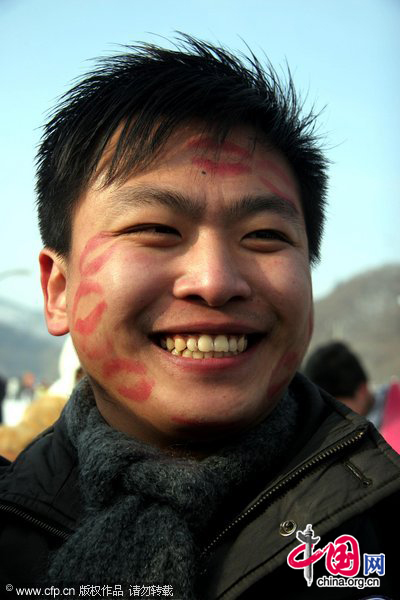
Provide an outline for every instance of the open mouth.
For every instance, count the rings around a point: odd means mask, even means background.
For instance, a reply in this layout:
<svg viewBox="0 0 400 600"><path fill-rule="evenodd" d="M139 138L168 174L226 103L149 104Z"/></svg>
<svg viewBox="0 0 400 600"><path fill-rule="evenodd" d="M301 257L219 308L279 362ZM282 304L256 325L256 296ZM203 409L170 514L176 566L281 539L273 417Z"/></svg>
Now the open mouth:
<svg viewBox="0 0 400 600"><path fill-rule="evenodd" d="M155 343L163 349L173 355L186 358L201 359L207 359L231 357L244 352L262 337L258 334L219 334L215 335L205 334L191 334L162 334L155 339Z"/></svg>

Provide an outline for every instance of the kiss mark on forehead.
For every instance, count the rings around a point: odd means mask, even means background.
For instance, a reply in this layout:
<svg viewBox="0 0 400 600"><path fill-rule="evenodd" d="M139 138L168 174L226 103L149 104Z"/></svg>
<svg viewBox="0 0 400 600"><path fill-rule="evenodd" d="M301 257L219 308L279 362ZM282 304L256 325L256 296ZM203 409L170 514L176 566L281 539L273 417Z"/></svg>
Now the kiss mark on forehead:
<svg viewBox="0 0 400 600"><path fill-rule="evenodd" d="M244 159L251 159L251 153L237 144L227 141L220 143L218 143L214 138L201 136L201 137L190 140L185 146L185 148L197 151L201 150L210 151L217 153L222 152Z"/></svg>
<svg viewBox="0 0 400 600"><path fill-rule="evenodd" d="M191 159L191 163L202 170L203 174L210 173L211 175L230 176L236 176L246 174L257 174L260 182L272 193L291 203L296 209L296 190L292 180L281 166L274 160L257 160L255 164L255 171L251 165L252 153L237 144L227 141L219 144L215 139L204 136L190 140L185 147L197 151L203 150L204 152L202 156L197 155ZM204 155L211 150L216 156L212 159ZM271 180L271 176L275 179L274 184Z"/></svg>
<svg viewBox="0 0 400 600"><path fill-rule="evenodd" d="M247 165L240 163L220 162L209 159L203 158L193 158L191 162L194 165L200 168L208 171L212 174L221 175L221 176L238 175L251 172L251 168Z"/></svg>
<svg viewBox="0 0 400 600"><path fill-rule="evenodd" d="M242 161L248 161L251 157L251 153L237 144L226 141L219 143L215 140L209 137L202 136L188 142L185 147L196 152L198 154L192 158L191 163L196 166L214 175L227 176L233 176L251 172L251 166ZM214 153L214 159L204 156L210 152ZM198 153L201 151L203 151L199 157Z"/></svg>
<svg viewBox="0 0 400 600"><path fill-rule="evenodd" d="M290 177L286 174L284 169L279 166L275 161L271 160L267 160L263 161L257 161L256 166L258 168L275 175L295 194L295 188L294 190L293 182Z"/></svg>
<svg viewBox="0 0 400 600"><path fill-rule="evenodd" d="M260 182L271 192L275 195L288 202L295 208L296 208L296 203L294 199L283 193L281 189L272 183L268 178L261 175L259 177Z"/></svg>

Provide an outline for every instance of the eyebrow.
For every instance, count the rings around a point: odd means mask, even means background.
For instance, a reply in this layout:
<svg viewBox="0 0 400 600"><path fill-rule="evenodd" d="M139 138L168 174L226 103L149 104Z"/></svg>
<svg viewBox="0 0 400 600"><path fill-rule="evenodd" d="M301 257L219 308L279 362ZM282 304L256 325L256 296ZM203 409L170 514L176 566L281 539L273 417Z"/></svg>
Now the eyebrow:
<svg viewBox="0 0 400 600"><path fill-rule="evenodd" d="M183 214L193 220L200 220L204 215L206 208L204 201L198 198L184 195L177 191L151 186L139 186L125 187L112 193L109 197L112 206L119 212L132 207L155 206L163 206L177 213ZM297 226L303 226L303 216L291 201L272 193L259 195L247 195L234 200L229 206L224 207L224 219L231 223L250 216L264 212L272 212L287 219Z"/></svg>

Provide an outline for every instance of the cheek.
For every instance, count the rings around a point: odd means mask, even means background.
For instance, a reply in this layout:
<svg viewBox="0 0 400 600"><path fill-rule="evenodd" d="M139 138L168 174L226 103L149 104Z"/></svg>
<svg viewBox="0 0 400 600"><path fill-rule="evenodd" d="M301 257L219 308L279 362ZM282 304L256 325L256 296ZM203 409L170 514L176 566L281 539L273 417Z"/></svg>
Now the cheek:
<svg viewBox="0 0 400 600"><path fill-rule="evenodd" d="M89 336L93 334L96 330L101 320L102 320L103 314L107 308L107 304L104 300L99 302L89 313L86 317L82 318L77 318L74 324L74 328L77 332L83 336Z"/></svg>
<svg viewBox="0 0 400 600"><path fill-rule="evenodd" d="M270 399L278 398L289 384L300 364L306 351L312 331L313 321L312 294L310 280L307 272L302 268L289 271L281 268L279 279L280 285L277 284L275 300L276 312L279 324L277 328L279 339L276 346L278 351L277 361L271 372L268 388L268 395Z"/></svg>
<svg viewBox="0 0 400 600"><path fill-rule="evenodd" d="M296 322L298 326L303 323L305 319L309 320L310 311L312 306L312 300L311 283L307 261L301 257L295 260L289 255L282 255L278 257L267 256L258 264L263 273L262 282L260 289L260 295L264 297L267 303L271 305L277 314L288 323L292 321Z"/></svg>
<svg viewBox="0 0 400 600"><path fill-rule="evenodd" d="M302 358L302 353L295 351L287 351L281 358L271 373L270 383L268 389L268 398L274 398L282 393L282 392L290 382Z"/></svg>
<svg viewBox="0 0 400 600"><path fill-rule="evenodd" d="M117 342L117 334L122 322L132 321L140 315L141 310L159 297L160 279L165 271L165 265L159 267L152 256L140 250L118 249L113 245L104 250L102 238L94 238L87 245L81 257L77 287L71 299L71 310L72 330L75 344L85 370L97 378L113 397L120 398L121 402L129 404L144 403L150 398L155 383L147 375L147 367L140 361L124 355L124 346Z"/></svg>
<svg viewBox="0 0 400 600"><path fill-rule="evenodd" d="M313 333L314 327L314 314L313 305L310 309L309 313L308 322L308 342L310 342Z"/></svg>
<svg viewBox="0 0 400 600"><path fill-rule="evenodd" d="M109 290L106 294L106 299L108 294L110 298L110 306L113 305L115 317L127 318L131 315L136 318L144 308L148 310L154 302L157 302L160 296L160 290L166 290L168 286L168 265L159 254L137 249L133 252L128 249L118 256L118 262L113 261L109 268L108 281L104 287Z"/></svg>

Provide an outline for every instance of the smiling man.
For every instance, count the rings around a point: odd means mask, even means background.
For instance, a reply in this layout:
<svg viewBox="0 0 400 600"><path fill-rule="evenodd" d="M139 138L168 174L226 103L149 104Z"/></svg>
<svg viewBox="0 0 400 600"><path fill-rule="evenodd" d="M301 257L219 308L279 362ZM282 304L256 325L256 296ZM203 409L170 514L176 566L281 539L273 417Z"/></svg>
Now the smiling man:
<svg viewBox="0 0 400 600"><path fill-rule="evenodd" d="M287 585L280 598L313 598L326 590L301 586L301 575L285 563L297 541L296 534L310 522L327 543L341 534L358 536L361 551L377 554L388 551L380 520L396 501L400 484L399 461L372 426L324 394L297 373L314 328L310 265L318 259L324 216L326 162L313 134L314 116L301 116L293 86L281 84L272 68L264 71L254 57L246 65L224 50L186 37L175 51L144 45L105 60L64 97L46 127L38 158L38 209L44 247L40 259L47 325L53 336L70 333L86 376L77 387L59 421L9 466L4 466L0 483L0 546L14 549L0 567L3 582L71 586L76 592L88 584L125 592L127 598L148 589L148 598L168 594L179 599L248 598L264 597L283 577ZM390 591L390 573L380 587Z"/></svg>

